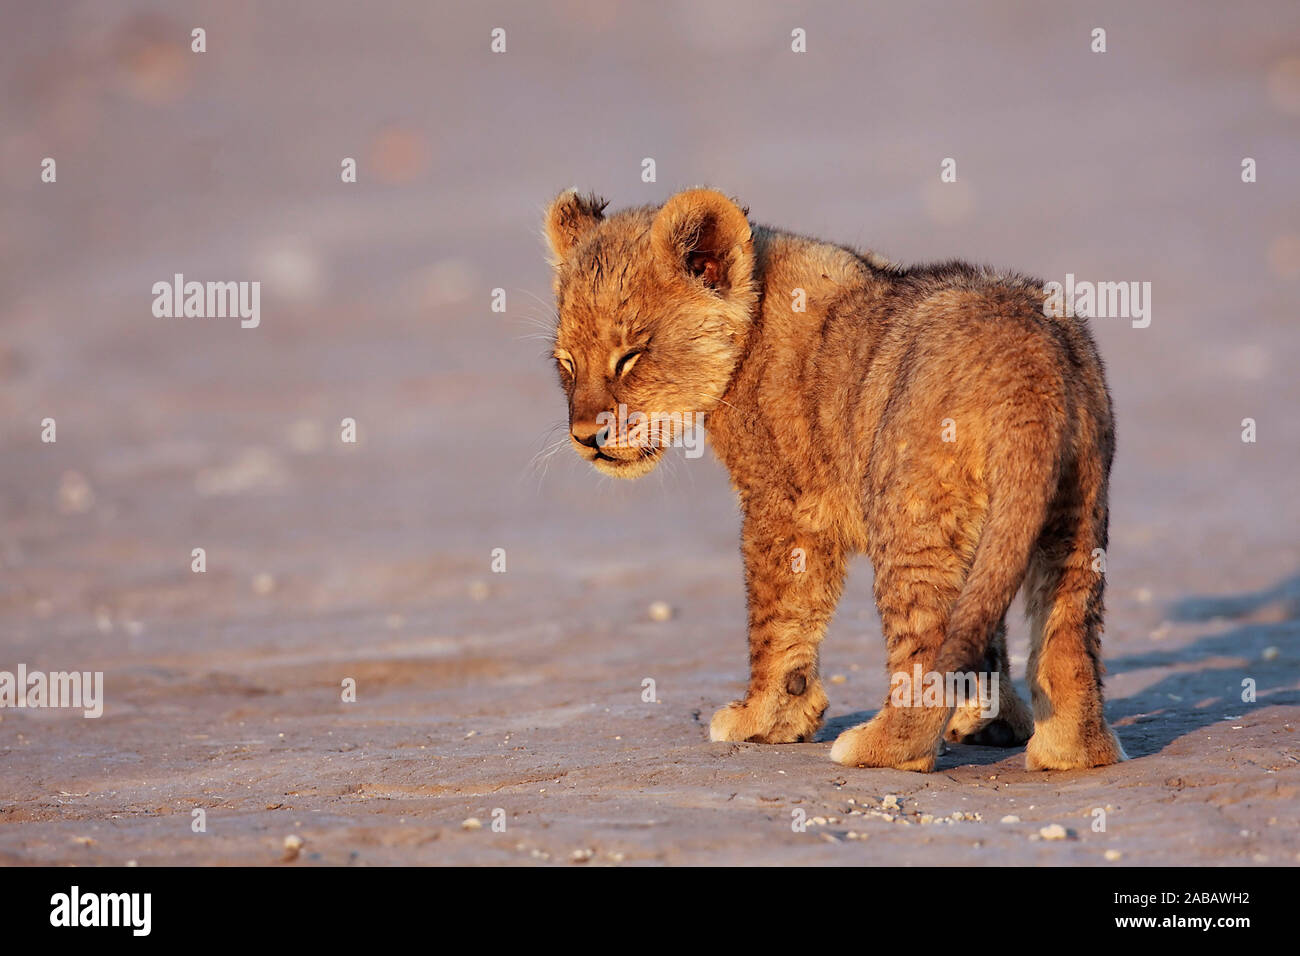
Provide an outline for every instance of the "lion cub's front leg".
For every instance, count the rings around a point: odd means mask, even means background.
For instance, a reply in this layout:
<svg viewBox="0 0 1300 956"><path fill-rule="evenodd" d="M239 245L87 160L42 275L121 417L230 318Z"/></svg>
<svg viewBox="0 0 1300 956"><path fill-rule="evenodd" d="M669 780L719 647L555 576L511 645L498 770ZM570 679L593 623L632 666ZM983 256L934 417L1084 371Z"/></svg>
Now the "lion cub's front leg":
<svg viewBox="0 0 1300 956"><path fill-rule="evenodd" d="M841 593L845 575L844 550L825 535L798 530L792 520L774 520L769 516L753 518L745 516L743 544L748 600L750 676L746 697L715 712L710 725L710 740L779 743L810 741L820 726L828 702L818 674L818 649Z"/></svg>

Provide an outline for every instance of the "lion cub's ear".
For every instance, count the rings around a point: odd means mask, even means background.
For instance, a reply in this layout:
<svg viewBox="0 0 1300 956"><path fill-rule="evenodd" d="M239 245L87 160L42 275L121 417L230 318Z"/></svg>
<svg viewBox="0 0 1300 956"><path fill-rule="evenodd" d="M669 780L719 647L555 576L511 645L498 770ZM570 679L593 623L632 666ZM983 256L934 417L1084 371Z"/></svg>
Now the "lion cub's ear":
<svg viewBox="0 0 1300 956"><path fill-rule="evenodd" d="M655 254L671 268L682 270L704 282L708 287L723 292L745 287L751 282L753 270L752 236L746 210L721 193L711 189L697 188L679 193L667 201L655 217L652 227L651 240Z"/></svg>
<svg viewBox="0 0 1300 956"><path fill-rule="evenodd" d="M552 264L558 266L565 260L584 235L604 219L603 212L608 202L594 194L580 195L574 187L562 193L551 203L544 216L544 233L552 253Z"/></svg>

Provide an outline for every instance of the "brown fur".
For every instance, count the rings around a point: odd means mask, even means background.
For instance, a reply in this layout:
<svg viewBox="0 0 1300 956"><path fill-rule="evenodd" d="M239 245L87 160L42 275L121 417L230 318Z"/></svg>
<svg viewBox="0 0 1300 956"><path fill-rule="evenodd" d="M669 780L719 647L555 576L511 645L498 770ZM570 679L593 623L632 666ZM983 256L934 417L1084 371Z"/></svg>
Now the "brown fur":
<svg viewBox="0 0 1300 956"><path fill-rule="evenodd" d="M746 695L712 716L711 739L778 743L813 739L828 703L818 673L818 647L841 594L849 555L865 551L872 561L890 672L998 672L1001 710L992 721L968 707L884 705L873 719L838 736L831 757L844 764L931 770L943 738L1011 746L1028 740L1028 766L1055 769L1099 766L1124 757L1102 714L1100 640L1104 578L1094 570L1094 549L1107 547L1107 478L1114 448L1110 402L1097 349L1080 319L1044 318L1042 283L957 263L903 270L868 254L754 225L745 210L719 192L694 188L661 206L630 209L606 218L603 200L569 191L552 202L544 228L552 250L559 318L556 352L575 450L602 472L632 478L653 469L664 448L604 445L596 417L622 403L634 410L706 412L708 437L741 496L751 675ZM1029 671L1033 716L1011 687L1003 622L1010 602L1026 580L1033 639ZM795 289L806 292L806 312L791 308Z"/></svg>

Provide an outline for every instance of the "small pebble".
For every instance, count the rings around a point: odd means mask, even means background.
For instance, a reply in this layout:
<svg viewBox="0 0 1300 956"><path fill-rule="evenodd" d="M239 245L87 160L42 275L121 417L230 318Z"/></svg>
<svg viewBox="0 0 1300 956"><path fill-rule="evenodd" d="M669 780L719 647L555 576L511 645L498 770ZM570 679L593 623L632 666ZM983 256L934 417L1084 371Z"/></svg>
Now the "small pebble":
<svg viewBox="0 0 1300 956"><path fill-rule="evenodd" d="M1122 852L1116 849L1107 849L1104 854L1105 859L1109 861L1117 861L1121 859L1123 855Z"/></svg>
<svg viewBox="0 0 1300 956"><path fill-rule="evenodd" d="M1063 840L1069 838L1069 831L1064 827L1058 824L1053 824L1040 828L1039 835L1043 840Z"/></svg>
<svg viewBox="0 0 1300 956"><path fill-rule="evenodd" d="M472 831L482 829L482 822L477 817L470 817L462 822L461 827L463 830Z"/></svg>
<svg viewBox="0 0 1300 956"><path fill-rule="evenodd" d="M304 840L296 835L292 834L285 837L283 842L284 852L282 860L286 862L297 859L304 844Z"/></svg>
<svg viewBox="0 0 1300 956"><path fill-rule="evenodd" d="M1012 814L1008 814L1003 817L1000 822L1004 824L1012 824L1022 822L1018 816Z"/></svg>
<svg viewBox="0 0 1300 956"><path fill-rule="evenodd" d="M673 615L673 609L668 603L661 601L655 601L650 604L648 608L648 614L651 620L658 622L662 622L670 620Z"/></svg>

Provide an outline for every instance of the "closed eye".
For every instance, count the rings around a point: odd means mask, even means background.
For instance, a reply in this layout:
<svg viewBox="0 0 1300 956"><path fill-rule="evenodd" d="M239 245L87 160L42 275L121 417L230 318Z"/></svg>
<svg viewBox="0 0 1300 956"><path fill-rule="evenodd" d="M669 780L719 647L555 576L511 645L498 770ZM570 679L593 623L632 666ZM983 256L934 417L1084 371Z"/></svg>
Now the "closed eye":
<svg viewBox="0 0 1300 956"><path fill-rule="evenodd" d="M615 377L621 377L630 370L642 353L641 350L632 350L620 357L615 365L614 372Z"/></svg>

